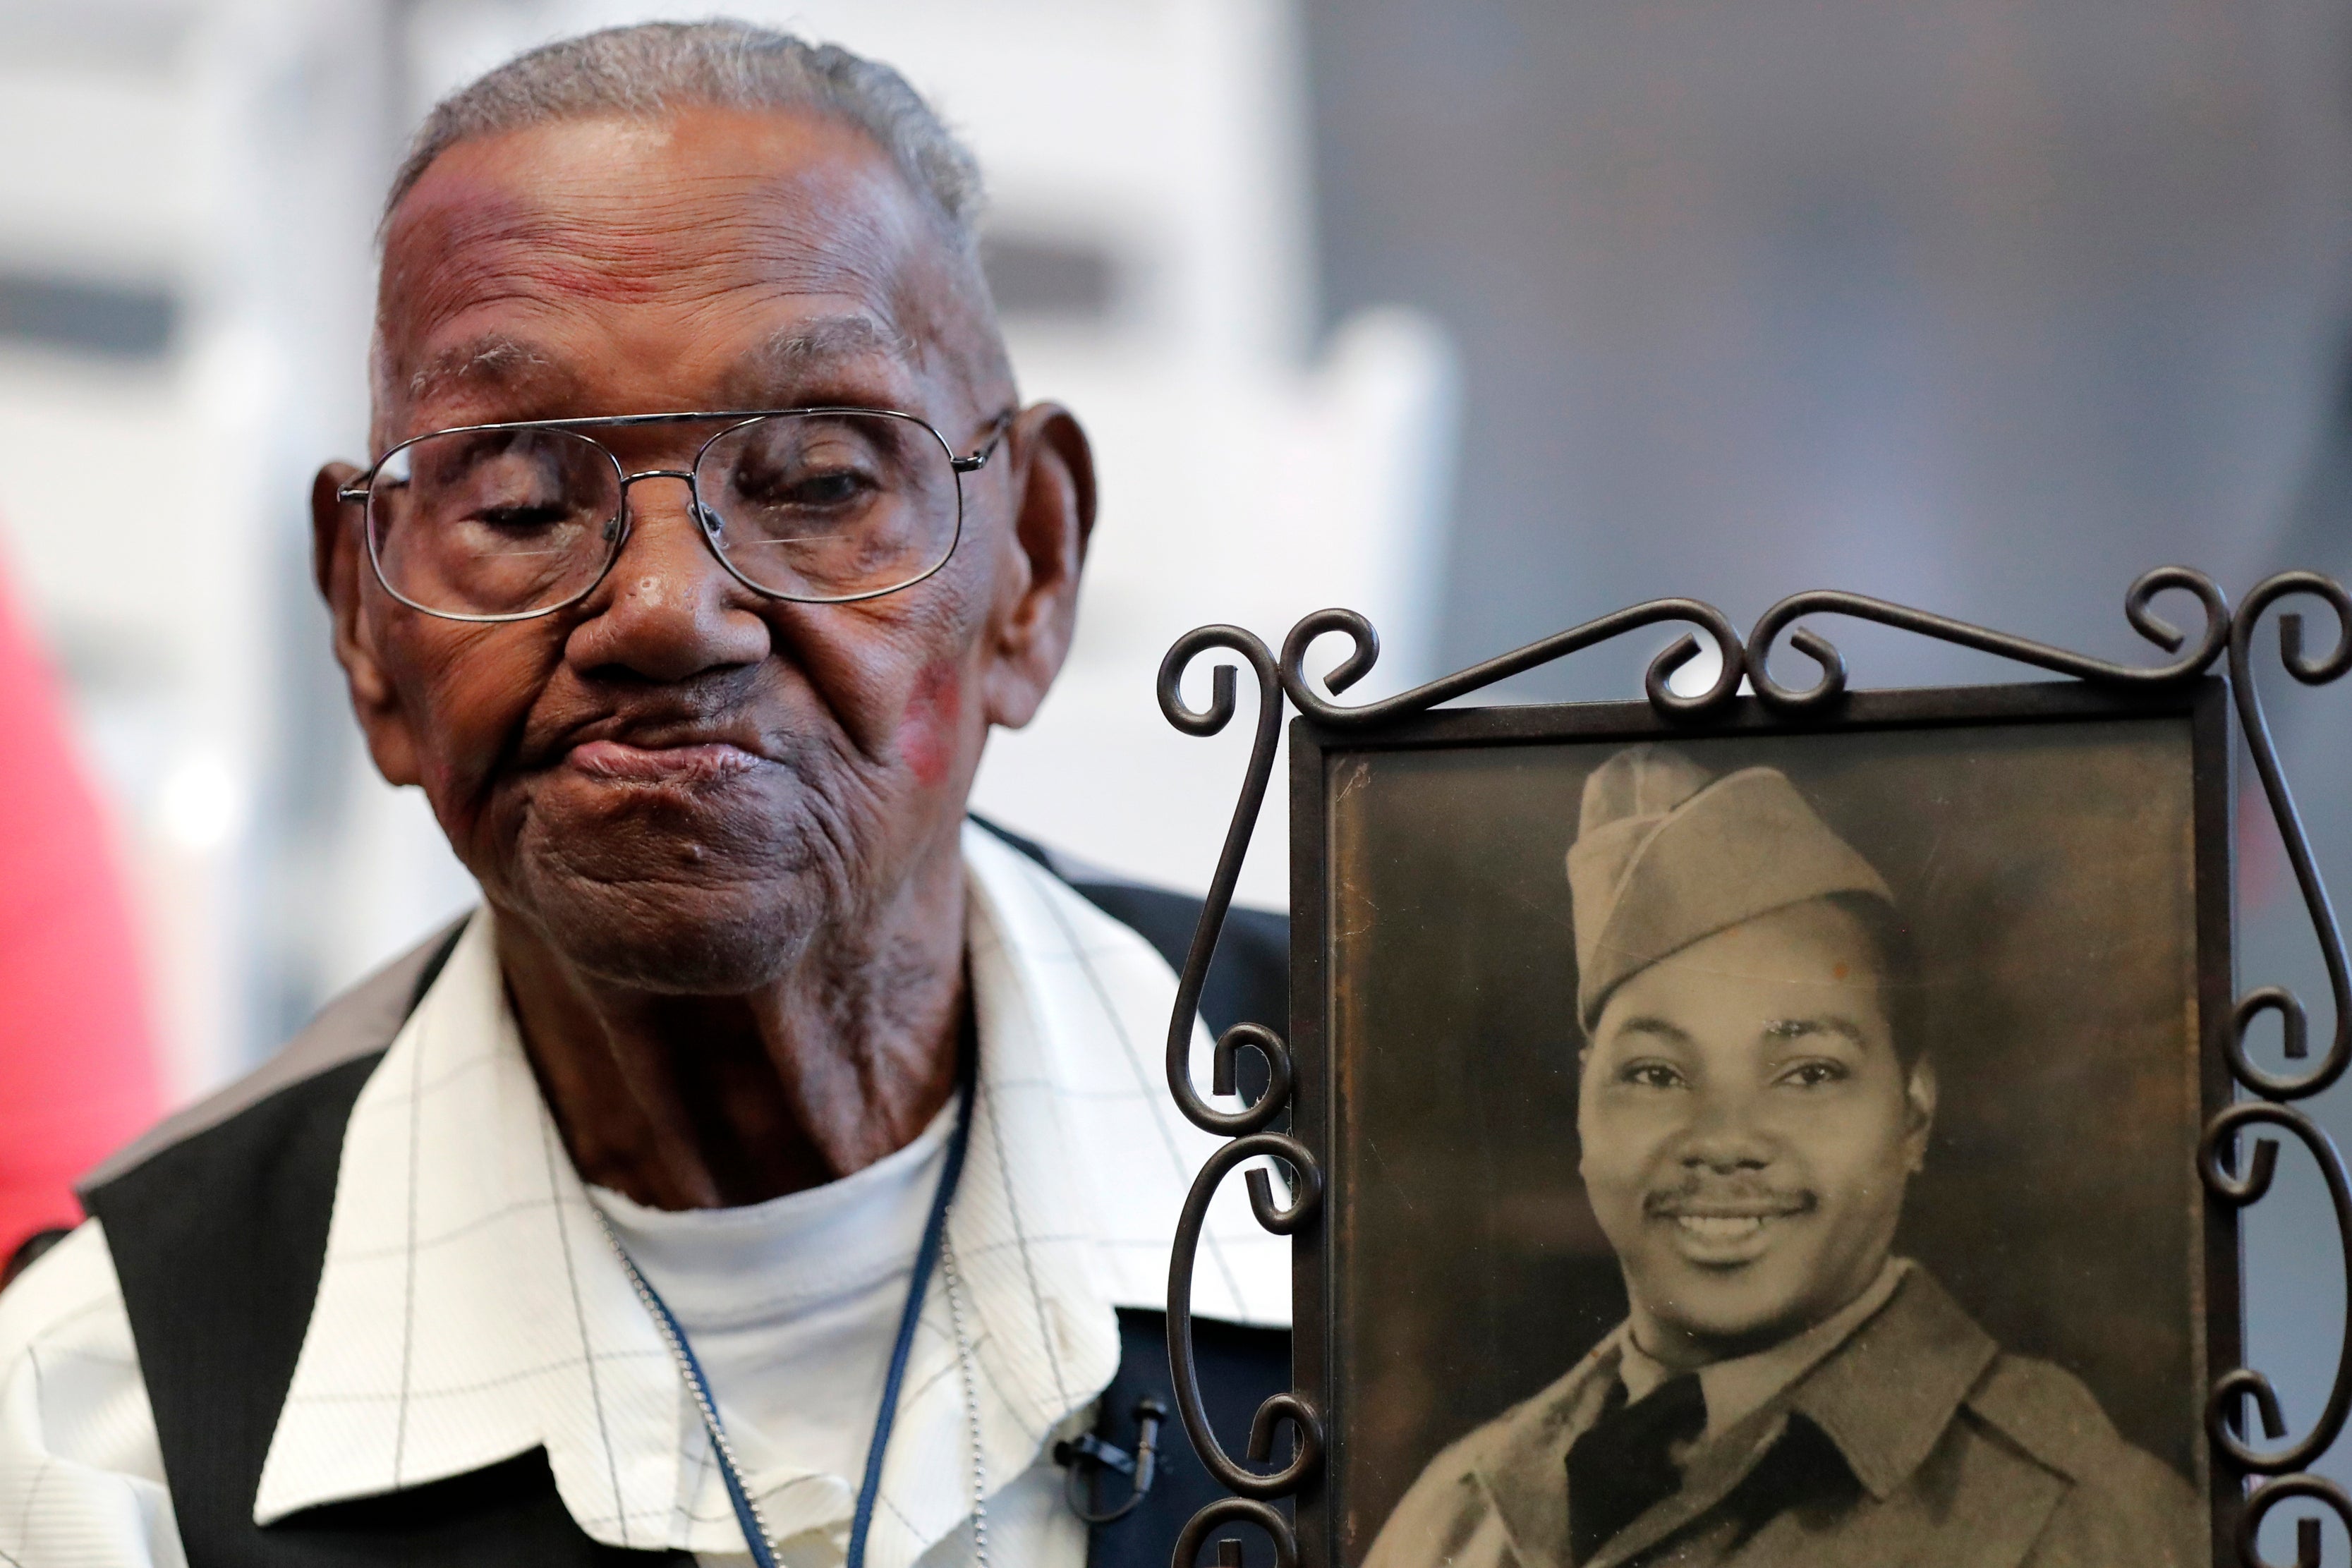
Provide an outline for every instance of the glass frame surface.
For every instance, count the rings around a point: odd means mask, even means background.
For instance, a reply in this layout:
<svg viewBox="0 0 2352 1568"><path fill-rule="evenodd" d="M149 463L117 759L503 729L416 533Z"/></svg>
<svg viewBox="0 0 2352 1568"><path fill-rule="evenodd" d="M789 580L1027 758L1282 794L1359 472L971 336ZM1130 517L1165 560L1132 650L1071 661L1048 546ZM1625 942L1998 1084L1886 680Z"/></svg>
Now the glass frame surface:
<svg viewBox="0 0 2352 1568"><path fill-rule="evenodd" d="M2210 1113L2193 1156L2211 1270L2235 1269L2235 1215L2272 1195L2283 1150L2294 1147L2325 1186L2337 1237L2338 1294L2317 1294L2298 1279L2264 1293L2305 1306L2352 1295L2352 1177L2328 1133L2299 1105L2352 1076L2352 956L2278 750L2257 676L2261 634L2274 631L2278 666L2302 687L2326 687L2352 674L2352 591L2324 572L2291 568L2261 578L2236 604L2208 574L2175 564L2141 572L2123 597L2128 627L2164 656L2124 663L1869 595L1817 587L1780 598L1745 632L1706 601L1674 596L1622 607L1393 695L1351 704L1334 700L1374 668L1380 640L1367 617L1336 607L1304 616L1276 648L1232 623L1198 626L1170 647L1156 684L1161 715L1181 734L1217 736L1239 713L1240 675L1255 678L1255 737L1224 843L1180 974L1165 1050L1168 1091L1187 1123L1223 1141L1202 1166L1177 1221L1168 1291L1170 1375L1187 1437L1224 1495L1199 1508L1178 1538L1176 1562L1189 1564L1216 1532L1238 1524L1271 1539L1285 1567L1329 1568L1333 1506L1325 1461L1349 1427L1332 1427L1323 1273L1330 1101L1326 889L1309 868L1325 864L1322 755L1481 742L1759 735L1785 745L1822 730L2188 714L2195 730L2194 894L2199 1103ZM2212 1560L2253 1568L2277 1561L2262 1544L2292 1539L2297 1563L2321 1561L2324 1519L2352 1529L2352 1493L2318 1468L2352 1422L2352 1317L2345 1317L2323 1407L2292 1425L2271 1376L2240 1359L2244 1280L2210 1279L2203 1436L2213 1478ZM1263 1229L1293 1239L1298 1274L1296 1385L1264 1399L1242 1449L1208 1413L1192 1342L1192 1286L1211 1202L1229 1176L1246 1171L1250 1208ZM1291 1039L1259 1021L1235 1022L1218 1038L1204 1082L1194 1071L1200 1000L1294 706L1305 716L1294 729ZM2232 760L2249 759L2323 964L2333 1020L2319 1027L2294 987L2272 982L2232 992ZM2065 685L1858 693L1841 649L1818 628L1830 617L1864 622L2071 678ZM1646 628L1685 628L1650 659L1642 682L1648 707L1455 709L1444 706ZM1236 1057L1247 1051L1265 1063L1265 1088L1234 1106ZM1324 674L1307 668L1318 640L1339 634L1349 646ZM2155 606L2185 594L2198 601L2199 622L2183 627ZM1776 651L1801 657L1811 678L1791 685L1772 669ZM1213 657L1205 705L1186 696L1187 672ZM1261 1162L1270 1159L1291 1176L1281 1199ZM1449 810L1475 825L1475 802Z"/></svg>
<svg viewBox="0 0 2352 1568"><path fill-rule="evenodd" d="M1357 1427L1381 1414L1365 1406L1359 1380L1347 1375L1359 1302L1349 1297L1348 1248L1368 1220L1344 1128L1351 1089L1351 1041L1342 1020L1352 1004L1339 949L1349 910L1334 840L1334 802L1357 763L1386 753L1573 744L1675 744L1745 736L1780 737L1962 727L2093 726L2136 718L2175 718L2189 726L2193 825L2195 1126L2201 1128L2232 1103L2229 1061L2209 1044L2213 1022L2231 1017L2231 779L2226 685L2210 677L2165 690L2127 692L2061 683L1852 693L1832 713L1791 717L1754 698L1737 698L1701 727L1676 721L1642 702L1424 712L1368 728L1340 728L1301 716L1289 725L1292 895L1291 1061L1295 1070L1290 1132L1321 1167L1319 1221L1294 1229L1294 1387L1321 1419L1322 1461L1295 1498L1297 1552L1306 1568L1354 1568L1382 1521L1351 1517ZM2211 1371L2242 1364L2242 1304L2237 1209L2197 1186L2195 1133L2180 1152L2181 1199L2197 1204L2189 1291L2199 1310L2195 1368L2177 1393L2184 1411L2202 1408ZM2200 1437L2199 1477L2210 1507L2213 1562L2231 1563L2245 1502L2242 1477ZM1385 1160L1410 1162L1413 1151L1382 1144ZM1445 834L1447 820L1433 816L1422 831ZM1392 1300L1370 1310L1401 1310Z"/></svg>

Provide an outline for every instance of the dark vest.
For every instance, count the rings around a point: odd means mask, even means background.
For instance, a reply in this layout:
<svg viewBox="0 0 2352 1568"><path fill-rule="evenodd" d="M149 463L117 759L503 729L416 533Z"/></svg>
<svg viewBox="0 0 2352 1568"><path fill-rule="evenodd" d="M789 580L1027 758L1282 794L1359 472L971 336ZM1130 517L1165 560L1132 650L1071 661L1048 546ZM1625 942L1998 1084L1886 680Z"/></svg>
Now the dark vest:
<svg viewBox="0 0 2352 1568"><path fill-rule="evenodd" d="M376 1498L318 1508L263 1529L251 1523L262 1468L291 1380L320 1282L344 1129L360 1090L456 942L454 929L335 1003L268 1069L110 1161L83 1190L85 1204L105 1227L152 1406L177 1523L191 1568L330 1568L431 1563L437 1568L583 1565L666 1556L601 1546L580 1531L560 1501L542 1450L477 1472ZM1221 1493L1173 1417L1162 1430L1160 1477L1143 1503L1121 1520L1093 1529L1088 1568L1166 1568L1182 1523ZM1290 1385L1288 1333L1201 1322L1195 1339L1205 1401L1222 1441L1238 1452L1259 1402ZM1202 1010L1213 1030L1244 1019L1279 1023L1286 1018L1286 925L1280 916L1237 911L1212 971ZM1122 1363L1100 1402L1097 1436L1126 1450L1135 1446L1131 1411L1147 1394L1172 1410L1161 1314L1121 1309ZM1071 886L1181 964L1198 902L1158 890L1070 876ZM1123 1478L1102 1474L1097 1508L1125 1499ZM1045 851L1001 831L999 835L1061 875Z"/></svg>

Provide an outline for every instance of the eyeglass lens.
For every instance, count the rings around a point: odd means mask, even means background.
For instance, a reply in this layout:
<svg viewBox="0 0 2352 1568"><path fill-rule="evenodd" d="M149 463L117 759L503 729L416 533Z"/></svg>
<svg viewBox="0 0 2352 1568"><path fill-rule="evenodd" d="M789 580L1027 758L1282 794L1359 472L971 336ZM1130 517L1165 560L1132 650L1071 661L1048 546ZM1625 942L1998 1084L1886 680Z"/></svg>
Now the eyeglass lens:
<svg viewBox="0 0 2352 1568"><path fill-rule="evenodd" d="M783 599L823 602L861 598L903 587L934 571L953 549L960 526L960 487L950 452L927 424L905 416L863 412L770 415L726 429L701 447L694 469L702 527L713 549L749 584ZM604 447L578 431L528 426L512 430L439 433L415 440L386 457L370 487L370 545L385 587L418 609L462 616L505 617L552 608L582 596L603 576L621 541L625 498L621 468Z"/></svg>

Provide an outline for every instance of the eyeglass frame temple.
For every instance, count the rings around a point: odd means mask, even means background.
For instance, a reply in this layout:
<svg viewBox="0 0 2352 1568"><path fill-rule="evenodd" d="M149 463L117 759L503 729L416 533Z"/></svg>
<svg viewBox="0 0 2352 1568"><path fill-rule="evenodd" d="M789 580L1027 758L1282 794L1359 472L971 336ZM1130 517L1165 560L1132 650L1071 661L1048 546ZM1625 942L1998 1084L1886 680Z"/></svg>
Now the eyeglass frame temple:
<svg viewBox="0 0 2352 1568"><path fill-rule="evenodd" d="M983 467L1002 444L1017 414L1017 410L1007 409L1000 413L988 428L988 440L971 455L954 455L950 450L951 467L958 476L977 472Z"/></svg>

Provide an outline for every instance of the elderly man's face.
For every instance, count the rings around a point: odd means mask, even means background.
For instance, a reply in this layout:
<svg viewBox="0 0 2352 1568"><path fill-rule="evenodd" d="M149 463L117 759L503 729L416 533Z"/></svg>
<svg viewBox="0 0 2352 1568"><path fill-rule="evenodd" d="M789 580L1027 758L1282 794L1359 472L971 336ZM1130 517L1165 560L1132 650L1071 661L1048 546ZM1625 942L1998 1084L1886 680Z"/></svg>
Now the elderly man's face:
<svg viewBox="0 0 2352 1568"><path fill-rule="evenodd" d="M1906 1074L1895 1051L1874 947L1855 918L1819 900L1774 913L1711 936L1635 975L1609 998L1583 1065L1579 1120L1583 1173L1596 1214L1622 1262L1643 1347L1674 1364L1696 1364L1767 1347L1831 1315L1867 1288L1889 1254L1909 1174L1923 1156L1934 1104L1934 1081L1924 1061Z"/></svg>
<svg viewBox="0 0 2352 1568"><path fill-rule="evenodd" d="M1024 413L989 467L967 479L964 538L943 571L913 588L864 603L808 607L762 599L729 576L698 536L682 483L648 479L631 488L632 535L608 576L585 601L535 621L469 625L415 612L384 594L357 547L358 509L321 506L320 579L337 610L338 644L375 758L390 779L422 784L456 849L496 904L593 973L667 991L744 991L779 974L820 926L844 927L951 842L989 724L1026 722L1065 651L1091 495L1084 439L1057 409ZM417 433L476 422L683 410L861 404L917 413L963 453L979 446L1012 396L990 334L928 214L882 152L852 130L800 115L691 109L663 119L562 122L460 144L440 156L396 211L386 245L377 449ZM601 431L629 470L685 468L713 425Z"/></svg>

